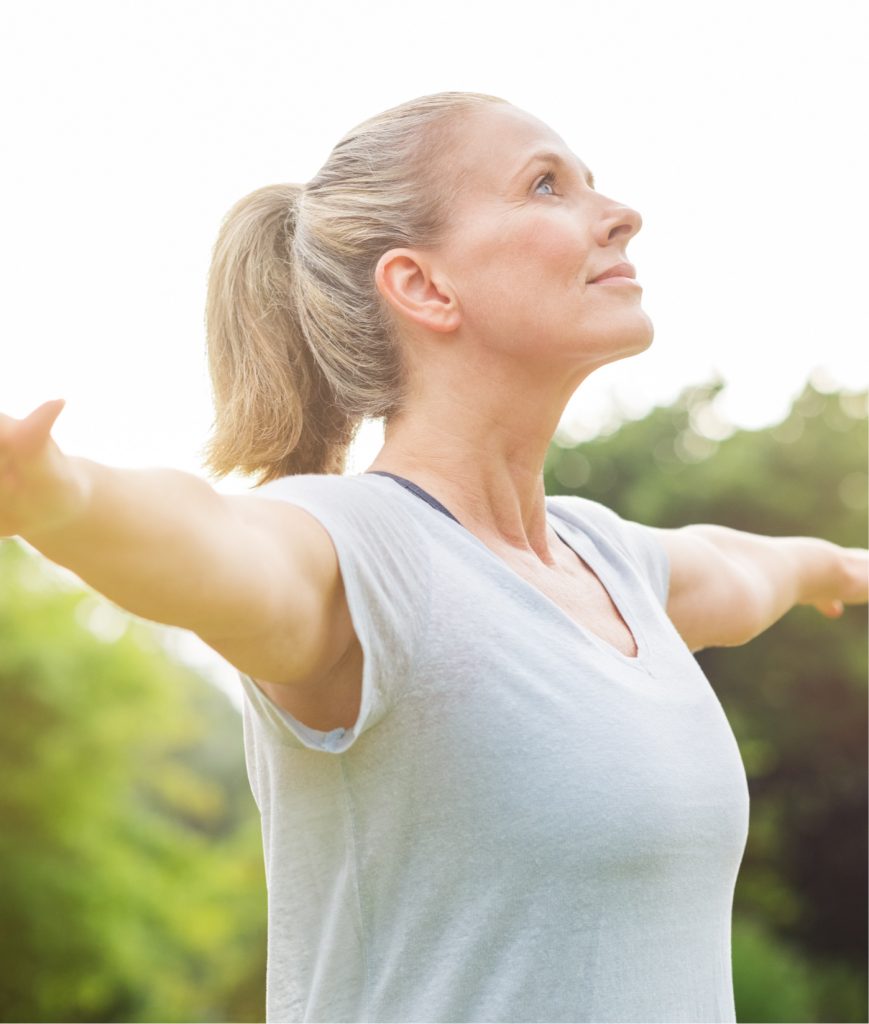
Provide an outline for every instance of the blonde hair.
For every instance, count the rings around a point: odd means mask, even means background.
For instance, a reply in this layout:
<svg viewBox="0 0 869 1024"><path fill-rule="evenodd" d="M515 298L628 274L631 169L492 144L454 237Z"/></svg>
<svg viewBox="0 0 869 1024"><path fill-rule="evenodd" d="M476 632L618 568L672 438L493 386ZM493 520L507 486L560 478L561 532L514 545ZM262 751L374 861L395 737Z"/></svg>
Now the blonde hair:
<svg viewBox="0 0 869 1024"><path fill-rule="evenodd" d="M234 471L257 476L256 486L286 475L302 473L344 473L348 448L363 419L394 416L407 399L408 380L394 323L375 286L374 273L379 257L391 247L435 245L447 222L449 197L459 186L450 153L450 137L461 117L485 104L507 101L477 93L445 92L415 99L379 114L354 128L337 143L323 167L307 185L274 185L260 188L238 202L227 214L215 245L209 276L206 315L208 362L216 414L211 437L201 451L212 476L222 477Z"/></svg>

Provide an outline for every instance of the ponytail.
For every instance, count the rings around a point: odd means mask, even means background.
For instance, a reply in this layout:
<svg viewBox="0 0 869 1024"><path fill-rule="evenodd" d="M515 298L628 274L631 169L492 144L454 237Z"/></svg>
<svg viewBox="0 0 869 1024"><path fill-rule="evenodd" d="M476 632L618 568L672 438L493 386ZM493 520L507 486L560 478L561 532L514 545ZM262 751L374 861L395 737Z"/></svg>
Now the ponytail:
<svg viewBox="0 0 869 1024"><path fill-rule="evenodd" d="M498 98L469 93L440 93L406 103L364 122L338 142L324 166L308 185L272 185L255 191L234 205L224 220L215 246L209 275L206 314L207 353L216 413L212 436L202 450L205 466L217 478L235 471L258 476L257 486L282 476L303 473L344 473L348 447L365 417L389 417L405 404L409 386L396 328L376 288L373 275L379 257L392 246L433 244L443 226L450 187L437 179L455 115Z"/></svg>
<svg viewBox="0 0 869 1024"><path fill-rule="evenodd" d="M330 404L328 389L306 343L297 314L293 242L301 185L276 185L260 188L238 202L224 219L214 250L208 285L206 319L209 364L216 415L213 433L204 450L206 466L220 478L237 469L248 475L259 474L258 485L287 474L313 472L342 472L347 443L347 425Z"/></svg>

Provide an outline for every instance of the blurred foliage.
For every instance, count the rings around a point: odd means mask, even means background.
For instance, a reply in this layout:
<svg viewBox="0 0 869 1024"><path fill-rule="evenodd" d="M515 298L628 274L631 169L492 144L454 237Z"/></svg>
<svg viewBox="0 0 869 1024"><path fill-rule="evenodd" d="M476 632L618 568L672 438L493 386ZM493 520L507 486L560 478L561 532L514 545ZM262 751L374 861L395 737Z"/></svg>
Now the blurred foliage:
<svg viewBox="0 0 869 1024"><path fill-rule="evenodd" d="M787 1021L802 1022L866 1021L866 982L860 971L843 963L813 960L792 944L774 936L760 921L744 915L736 915L733 922L732 947L737 1020L743 1022Z"/></svg>
<svg viewBox="0 0 869 1024"><path fill-rule="evenodd" d="M160 628L125 614L93 592L62 579L42 557L16 541L0 541L0 768L0 874L0 1021L255 1021L264 1019L266 899L259 820L247 781L239 716L218 688L169 657L159 642ZM751 828L735 895L733 959L739 1021L866 1021L867 858L866 610L852 607L838 622L798 608L747 647L702 652L698 657L731 722L746 765L751 795ZM816 535L853 547L866 544L866 395L824 394L808 386L784 423L761 431L733 431L717 414L718 383L688 390L676 403L585 444L552 443L545 464L546 493L579 493L603 502L632 520L668 527L708 521L770 535Z"/></svg>
<svg viewBox="0 0 869 1024"><path fill-rule="evenodd" d="M865 607L849 607L842 618L831 622L810 608L798 607L747 646L699 652L698 658L727 715L743 755L751 797L750 832L734 898L734 981L741 1021L867 1021L867 640ZM676 403L586 443L572 445L562 435L550 446L545 467L546 493L575 493L600 501L629 519L669 529L703 521L761 534L818 536L845 546L867 546L867 394L825 393L808 384L783 423L759 431L733 430L717 412L722 385L718 382L687 390Z"/></svg>
<svg viewBox="0 0 869 1024"><path fill-rule="evenodd" d="M247 783L238 713L214 686L167 656L158 641L157 627L121 612L100 596L62 581L39 555L15 541L0 542L0 761L4 783L0 795L0 922L0 1018L4 1021L263 1021L266 928L265 889L259 819Z"/></svg>

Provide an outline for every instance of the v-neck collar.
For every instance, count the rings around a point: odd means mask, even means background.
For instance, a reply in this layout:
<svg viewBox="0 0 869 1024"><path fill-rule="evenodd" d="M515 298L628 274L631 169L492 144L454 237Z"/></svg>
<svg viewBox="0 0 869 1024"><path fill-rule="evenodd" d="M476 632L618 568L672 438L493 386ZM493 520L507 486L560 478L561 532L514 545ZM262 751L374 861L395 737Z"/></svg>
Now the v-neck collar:
<svg viewBox="0 0 869 1024"><path fill-rule="evenodd" d="M575 553L591 570L632 635L637 651L635 656L625 655L613 645L574 619L554 601L508 565L504 560L468 529L444 506L412 481L384 471L367 471L359 476L380 476L394 481L403 492L412 493L431 509L449 518L467 539L495 561L519 589L532 593L537 601L550 609L550 613L558 618L585 641L623 665L650 674L650 653L643 628L624 597L620 583L591 538L561 517L546 495L547 521L561 541ZM558 520L559 530L552 519Z"/></svg>

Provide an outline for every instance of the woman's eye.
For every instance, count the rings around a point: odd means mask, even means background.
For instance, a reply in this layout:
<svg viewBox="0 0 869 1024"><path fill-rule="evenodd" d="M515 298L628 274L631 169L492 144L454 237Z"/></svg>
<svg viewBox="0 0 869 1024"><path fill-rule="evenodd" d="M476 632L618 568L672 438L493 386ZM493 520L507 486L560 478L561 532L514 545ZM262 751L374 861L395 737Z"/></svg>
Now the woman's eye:
<svg viewBox="0 0 869 1024"><path fill-rule="evenodd" d="M535 186L535 192L544 187L548 188L549 191L543 194L555 195L554 186L557 178L553 172L549 172L540 179Z"/></svg>

